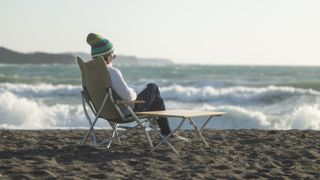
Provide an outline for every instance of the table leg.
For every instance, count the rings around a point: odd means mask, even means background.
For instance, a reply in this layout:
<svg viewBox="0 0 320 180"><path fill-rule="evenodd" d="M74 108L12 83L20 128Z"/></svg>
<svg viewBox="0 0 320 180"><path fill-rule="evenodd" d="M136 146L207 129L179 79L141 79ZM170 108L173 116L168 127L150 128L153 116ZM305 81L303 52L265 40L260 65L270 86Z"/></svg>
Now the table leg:
<svg viewBox="0 0 320 180"><path fill-rule="evenodd" d="M164 137L160 132L156 131L158 134L162 139L151 151L154 151L156 149L164 142L180 157L179 153L172 145L167 139L171 136L182 126L186 119L185 117L180 123L170 134L165 137Z"/></svg>
<svg viewBox="0 0 320 180"><path fill-rule="evenodd" d="M206 126L208 123L213 117L214 116L210 116L203 125L200 130L202 131Z"/></svg>
<svg viewBox="0 0 320 180"><path fill-rule="evenodd" d="M202 130L198 128L196 124L192 119L190 116L189 118L188 118L190 122L194 127L195 129L198 133L204 143L206 147L210 147L209 146L207 142L203 136L201 131ZM209 121L211 119L210 117Z"/></svg>

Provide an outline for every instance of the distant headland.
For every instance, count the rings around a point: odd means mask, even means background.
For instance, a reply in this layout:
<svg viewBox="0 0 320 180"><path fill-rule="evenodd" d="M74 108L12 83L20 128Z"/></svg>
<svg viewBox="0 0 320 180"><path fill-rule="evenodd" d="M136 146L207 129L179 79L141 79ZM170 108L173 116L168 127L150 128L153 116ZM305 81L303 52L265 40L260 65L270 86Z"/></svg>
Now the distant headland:
<svg viewBox="0 0 320 180"><path fill-rule="evenodd" d="M65 53L57 54L40 52L30 53L23 53L14 51L4 47L0 47L0 63L3 64L57 64L55 63L62 64L72 64L76 63L75 59L76 56L80 56L82 58L86 60L90 60L90 55L85 53ZM156 58L138 58L134 56L130 56L118 55L116 61L114 61L114 64L120 64L118 65L126 64L130 65L134 64L139 65L169 65L174 63L170 59Z"/></svg>

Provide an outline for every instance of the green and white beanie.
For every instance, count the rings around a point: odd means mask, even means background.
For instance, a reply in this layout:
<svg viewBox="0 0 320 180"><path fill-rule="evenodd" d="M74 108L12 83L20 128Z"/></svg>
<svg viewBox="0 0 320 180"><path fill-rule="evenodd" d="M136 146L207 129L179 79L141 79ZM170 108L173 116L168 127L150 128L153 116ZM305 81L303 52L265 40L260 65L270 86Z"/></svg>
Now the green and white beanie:
<svg viewBox="0 0 320 180"><path fill-rule="evenodd" d="M97 34L93 33L89 33L87 37L87 42L91 47L91 56L94 57L101 56L109 54L113 52L113 46L110 41Z"/></svg>

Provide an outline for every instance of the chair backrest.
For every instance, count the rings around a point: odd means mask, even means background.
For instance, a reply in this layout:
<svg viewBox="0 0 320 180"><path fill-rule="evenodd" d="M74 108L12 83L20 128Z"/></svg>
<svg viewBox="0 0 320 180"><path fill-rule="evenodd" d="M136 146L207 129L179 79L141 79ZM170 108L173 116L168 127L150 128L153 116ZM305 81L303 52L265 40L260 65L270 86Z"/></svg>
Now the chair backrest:
<svg viewBox="0 0 320 180"><path fill-rule="evenodd" d="M96 112L101 108L104 99L109 88L112 88L112 84L108 69L104 61L101 57L87 62L85 62L79 57L77 57L77 61L79 65L81 71L82 79L83 90L87 95L94 107ZM121 119L121 116L117 110L114 104L109 97L106 102L103 108L99 117L109 120L117 120Z"/></svg>

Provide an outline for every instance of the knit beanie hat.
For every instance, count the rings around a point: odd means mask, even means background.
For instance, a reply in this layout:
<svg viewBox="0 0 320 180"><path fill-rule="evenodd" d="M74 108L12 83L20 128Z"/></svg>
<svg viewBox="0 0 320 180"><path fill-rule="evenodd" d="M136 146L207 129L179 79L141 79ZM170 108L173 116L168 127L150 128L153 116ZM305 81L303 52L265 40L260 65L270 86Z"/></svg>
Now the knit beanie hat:
<svg viewBox="0 0 320 180"><path fill-rule="evenodd" d="M110 41L109 41L105 38L104 38L97 34L93 33L89 33L87 37L87 42L91 47L91 56L94 57L101 56L112 53L113 51L113 46Z"/></svg>

